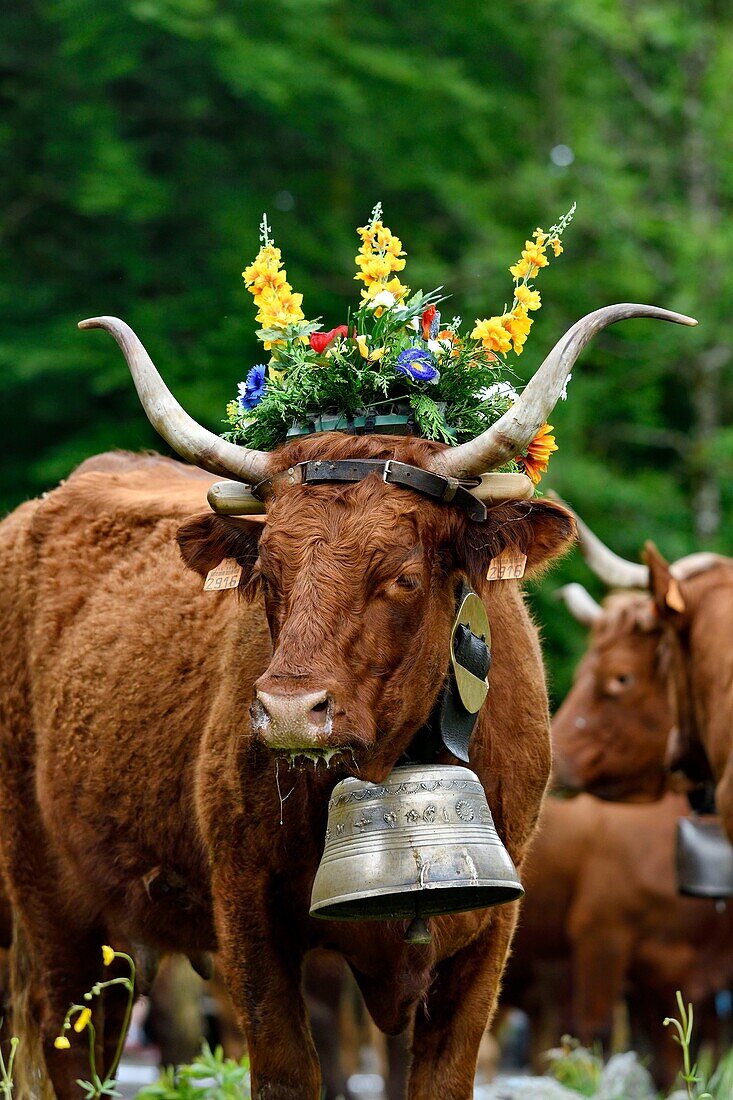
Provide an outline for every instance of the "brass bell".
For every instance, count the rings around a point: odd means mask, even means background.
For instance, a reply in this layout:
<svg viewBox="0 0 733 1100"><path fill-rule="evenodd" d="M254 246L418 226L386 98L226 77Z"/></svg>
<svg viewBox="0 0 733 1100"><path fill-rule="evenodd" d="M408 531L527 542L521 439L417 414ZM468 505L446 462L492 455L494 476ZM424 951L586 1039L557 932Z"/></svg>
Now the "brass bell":
<svg viewBox="0 0 733 1100"><path fill-rule="evenodd" d="M334 920L413 920L405 939L409 942L429 942L430 935L423 919L429 916L483 908L515 900L524 894L516 869L496 831L483 787L474 771L462 766L412 764L395 768L381 785L350 777L336 784L330 799L325 849L313 883L310 916Z"/></svg>
<svg viewBox="0 0 733 1100"><path fill-rule="evenodd" d="M718 817L706 814L702 816L695 815L678 819L676 838L676 869L678 889L681 894L689 896L717 899L733 897L733 848L722 828Z"/></svg>

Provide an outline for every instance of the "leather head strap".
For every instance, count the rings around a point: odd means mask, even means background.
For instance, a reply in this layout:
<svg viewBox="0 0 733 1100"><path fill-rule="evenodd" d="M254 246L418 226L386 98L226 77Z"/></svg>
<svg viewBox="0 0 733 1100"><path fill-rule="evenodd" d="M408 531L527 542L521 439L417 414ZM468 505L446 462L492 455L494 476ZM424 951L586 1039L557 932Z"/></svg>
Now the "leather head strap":
<svg viewBox="0 0 733 1100"><path fill-rule="evenodd" d="M252 495L263 501L270 499L279 485L314 484L333 482L356 483L376 473L386 483L414 490L440 503L450 503L463 508L471 519L477 522L486 522L487 512L485 505L474 497L467 489L480 483L479 477L462 481L433 473L412 465L393 460L355 459L351 460L312 460L299 463L256 484L252 489Z"/></svg>

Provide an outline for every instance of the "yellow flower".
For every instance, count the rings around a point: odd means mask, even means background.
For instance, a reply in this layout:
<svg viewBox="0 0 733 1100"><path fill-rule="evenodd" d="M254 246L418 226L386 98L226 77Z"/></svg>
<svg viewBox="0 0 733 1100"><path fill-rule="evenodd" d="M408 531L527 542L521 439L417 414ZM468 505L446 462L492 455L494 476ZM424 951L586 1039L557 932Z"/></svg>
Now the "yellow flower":
<svg viewBox="0 0 733 1100"><path fill-rule="evenodd" d="M245 284L253 296L258 309L256 319L263 328L284 328L305 318L301 307L302 295L293 292L281 263L281 251L269 243L262 246L253 262L242 274ZM264 341L264 347L268 349L280 341Z"/></svg>
<svg viewBox="0 0 733 1100"><path fill-rule="evenodd" d="M518 355L521 354L533 321L528 315L525 309L521 305L510 313L502 316L501 321L504 328L510 336L512 341L514 353Z"/></svg>
<svg viewBox="0 0 733 1100"><path fill-rule="evenodd" d="M355 279L364 282L365 288L362 292L362 301L369 302L384 290L389 290L399 302L409 293L409 288L403 286L396 277L390 278L395 272L403 270L406 262L402 243L378 217L368 225L359 228L357 232L362 242L355 260L358 270ZM379 205L373 213L381 211ZM379 313L375 311L376 316L380 316L381 308Z"/></svg>
<svg viewBox="0 0 733 1100"><path fill-rule="evenodd" d="M359 351L361 355L364 359L368 359L369 354L366 337L365 335L360 335L356 337L356 341Z"/></svg>
<svg viewBox="0 0 733 1100"><path fill-rule="evenodd" d="M61 1035L56 1037L54 1041L54 1047L59 1050L64 1050L70 1048L70 1042L66 1036Z"/></svg>
<svg viewBox="0 0 733 1100"><path fill-rule="evenodd" d="M525 284L520 284L515 289L515 299L527 310L538 310L541 306L541 300L539 292L530 288Z"/></svg>
<svg viewBox="0 0 733 1100"><path fill-rule="evenodd" d="M553 238L547 243L552 247L553 251L555 257L557 257L563 252L563 248L559 238Z"/></svg>
<svg viewBox="0 0 733 1100"><path fill-rule="evenodd" d="M517 278L535 274L537 269L548 265L549 262L545 253L545 246L537 242L529 241L525 241L525 247L522 251L520 260L508 270Z"/></svg>
<svg viewBox="0 0 733 1100"><path fill-rule="evenodd" d="M84 1007L74 1023L74 1030L78 1033L82 1032L88 1025L91 1020L92 1012L88 1007Z"/></svg>
<svg viewBox="0 0 733 1100"><path fill-rule="evenodd" d="M505 354L510 350L512 342L510 334L503 325L503 318L495 316L490 318L476 321L475 327L471 334L471 339L480 340L485 350Z"/></svg>
<svg viewBox="0 0 733 1100"><path fill-rule="evenodd" d="M537 244L541 246L544 245L548 235L539 227L533 232L533 237L537 239Z"/></svg>
<svg viewBox="0 0 733 1100"><path fill-rule="evenodd" d="M386 347L375 348L370 354L369 357L369 362L375 362L381 360L384 355L386 351Z"/></svg>
<svg viewBox="0 0 733 1100"><path fill-rule="evenodd" d="M114 960L115 954L114 949L108 945L102 945L102 951L103 961L105 966L110 966ZM237 402L232 402L230 403L236 406Z"/></svg>
<svg viewBox="0 0 733 1100"><path fill-rule="evenodd" d="M539 430L536 436L529 445L525 454L517 457L516 461L521 465L534 484L538 484L543 473L547 470L550 457L558 448L554 437L551 433L553 429L552 425L545 423Z"/></svg>

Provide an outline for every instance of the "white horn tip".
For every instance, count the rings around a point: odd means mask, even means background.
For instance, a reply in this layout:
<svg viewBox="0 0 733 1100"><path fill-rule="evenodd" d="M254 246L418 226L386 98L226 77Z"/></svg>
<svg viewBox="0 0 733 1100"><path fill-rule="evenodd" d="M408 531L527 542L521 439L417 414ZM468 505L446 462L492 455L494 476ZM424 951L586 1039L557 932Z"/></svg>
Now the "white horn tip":
<svg viewBox="0 0 733 1100"><path fill-rule="evenodd" d="M77 327L81 330L83 330L102 327L102 318L88 318L90 319L85 319L78 322Z"/></svg>

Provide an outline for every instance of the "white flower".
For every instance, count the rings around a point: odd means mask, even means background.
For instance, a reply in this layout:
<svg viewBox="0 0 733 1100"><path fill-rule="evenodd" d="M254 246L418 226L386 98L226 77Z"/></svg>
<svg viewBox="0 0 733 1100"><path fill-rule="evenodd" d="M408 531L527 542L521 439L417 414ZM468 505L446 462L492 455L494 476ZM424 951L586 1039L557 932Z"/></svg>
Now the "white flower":
<svg viewBox="0 0 733 1100"><path fill-rule="evenodd" d="M383 290L372 299L370 303L370 308L374 309L380 307L389 309L395 304L396 300L394 295L390 292L386 290Z"/></svg>
<svg viewBox="0 0 733 1100"><path fill-rule="evenodd" d="M417 332L419 331L419 322L417 317L413 317L406 325L405 328L411 329Z"/></svg>
<svg viewBox="0 0 733 1100"><path fill-rule="evenodd" d="M497 398L507 398L513 403L517 401L519 396L515 389L507 381L499 381L480 391L479 396L482 400L491 400Z"/></svg>
<svg viewBox="0 0 733 1100"><path fill-rule="evenodd" d="M450 341L439 341L430 339L427 343L428 349L434 354L442 354L447 347L450 347Z"/></svg>

